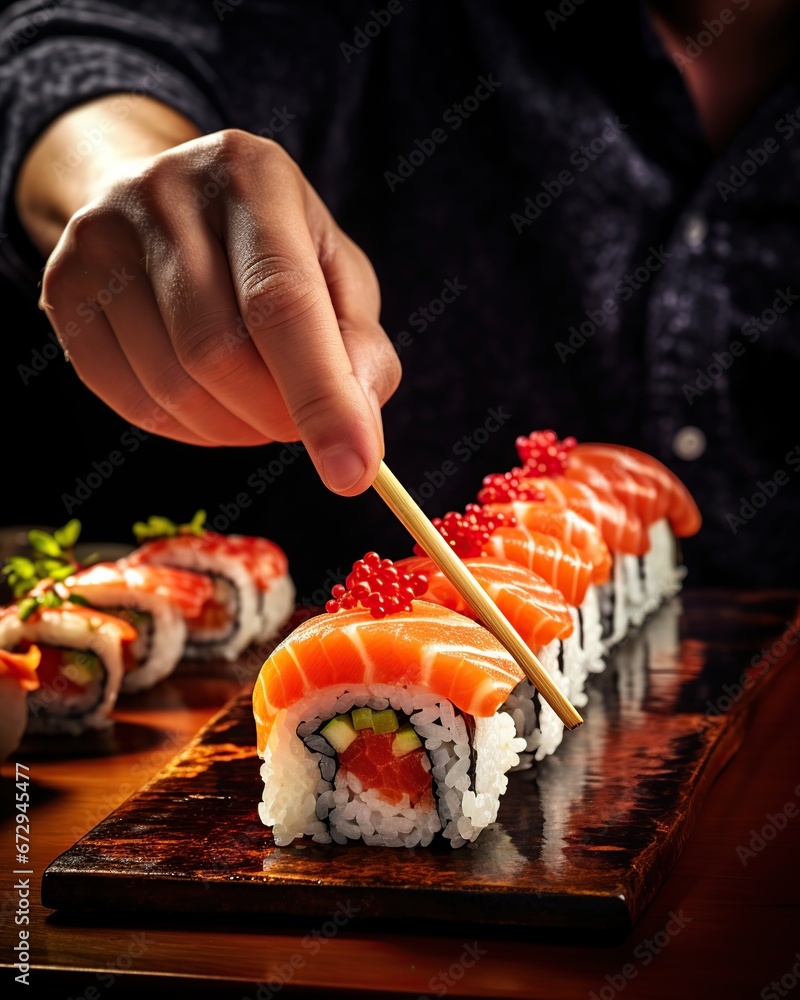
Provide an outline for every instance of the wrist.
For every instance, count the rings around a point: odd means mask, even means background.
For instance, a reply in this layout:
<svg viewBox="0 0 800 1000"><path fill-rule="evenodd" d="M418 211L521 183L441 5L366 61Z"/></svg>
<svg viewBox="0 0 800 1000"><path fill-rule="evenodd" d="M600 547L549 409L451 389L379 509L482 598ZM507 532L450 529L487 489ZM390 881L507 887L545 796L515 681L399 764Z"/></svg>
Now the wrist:
<svg viewBox="0 0 800 1000"><path fill-rule="evenodd" d="M165 151L203 134L185 116L152 98L135 94L111 94L86 103L66 112L48 126L30 149L21 166L15 188L15 206L20 222L31 240L45 257L52 251L70 218L78 211L109 189L117 178L136 169L138 165Z"/></svg>

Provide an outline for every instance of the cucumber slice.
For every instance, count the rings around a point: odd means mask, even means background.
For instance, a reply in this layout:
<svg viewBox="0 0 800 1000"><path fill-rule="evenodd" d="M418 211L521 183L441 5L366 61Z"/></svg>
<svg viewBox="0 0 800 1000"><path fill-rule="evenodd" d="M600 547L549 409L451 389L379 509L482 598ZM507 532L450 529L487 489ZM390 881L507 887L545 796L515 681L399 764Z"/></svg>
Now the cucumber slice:
<svg viewBox="0 0 800 1000"><path fill-rule="evenodd" d="M411 751L422 747L422 743L414 729L411 725L400 727L396 734L392 746L392 751L395 756L403 756Z"/></svg>
<svg viewBox="0 0 800 1000"><path fill-rule="evenodd" d="M381 711L374 711L372 714L372 726L375 734L395 732L399 729L399 724L396 713L392 708Z"/></svg>
<svg viewBox="0 0 800 1000"><path fill-rule="evenodd" d="M338 754L347 749L356 738L357 734L348 715L338 715L331 720L319 731Z"/></svg>
<svg viewBox="0 0 800 1000"><path fill-rule="evenodd" d="M63 650L62 655L62 664L61 671L66 678L75 684L86 687L102 672L99 659L93 652L86 650Z"/></svg>
<svg viewBox="0 0 800 1000"><path fill-rule="evenodd" d="M373 727L373 711L368 707L356 708L352 710L352 722L355 729L357 731Z"/></svg>

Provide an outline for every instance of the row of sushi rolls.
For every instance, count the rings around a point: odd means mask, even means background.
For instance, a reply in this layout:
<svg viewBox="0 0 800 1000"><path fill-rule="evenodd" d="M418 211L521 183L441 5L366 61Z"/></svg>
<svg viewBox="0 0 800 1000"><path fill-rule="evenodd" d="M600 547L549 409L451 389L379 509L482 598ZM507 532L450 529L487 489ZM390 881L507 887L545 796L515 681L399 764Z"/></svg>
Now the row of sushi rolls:
<svg viewBox="0 0 800 1000"><path fill-rule="evenodd" d="M354 842L389 847L464 846L495 822L510 771L529 768L558 750L565 726L498 640L482 624L433 560L421 550L395 561L370 551L355 562L344 584L335 585L324 611L305 618L283 638L297 598L285 552L268 538L212 533L202 511L184 525L157 516L133 526L138 546L119 560L80 565L73 556L81 525L75 519L54 532L30 531L30 554L10 557L3 570L13 601L0 609L0 760L12 752L25 736L74 735L111 725L116 701L158 685L183 659L236 659L257 645L272 649L255 680L252 703L263 793L257 812L279 847L307 837L320 844ZM604 671L612 654L681 589L684 574L678 541L700 530L701 514L684 484L659 460L626 446L559 440L552 430L517 437L518 466L486 476L474 502L432 521L570 701L579 708L587 704L593 675Z"/></svg>

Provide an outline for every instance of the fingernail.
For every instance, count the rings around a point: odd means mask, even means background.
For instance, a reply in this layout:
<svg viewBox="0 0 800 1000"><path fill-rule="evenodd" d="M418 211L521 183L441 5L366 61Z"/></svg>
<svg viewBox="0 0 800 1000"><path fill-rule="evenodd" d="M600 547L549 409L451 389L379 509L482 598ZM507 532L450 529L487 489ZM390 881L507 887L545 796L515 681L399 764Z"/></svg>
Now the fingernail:
<svg viewBox="0 0 800 1000"><path fill-rule="evenodd" d="M323 474L327 484L333 491L346 491L358 482L364 474L367 466L359 454L345 445L331 449L323 454L322 459Z"/></svg>

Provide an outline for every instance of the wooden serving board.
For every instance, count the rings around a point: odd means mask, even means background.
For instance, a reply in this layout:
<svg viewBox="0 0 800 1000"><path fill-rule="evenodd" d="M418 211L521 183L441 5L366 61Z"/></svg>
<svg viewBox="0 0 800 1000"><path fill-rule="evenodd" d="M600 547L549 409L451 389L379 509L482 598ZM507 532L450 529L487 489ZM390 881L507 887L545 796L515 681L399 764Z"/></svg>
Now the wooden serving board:
<svg viewBox="0 0 800 1000"><path fill-rule="evenodd" d="M626 932L646 908L680 852L709 785L746 738L747 719L756 695L791 657L800 634L798 596L782 592L754 595L692 591L673 601L616 652L604 673L591 678L583 728L566 735L558 753L528 770L512 773L496 824L466 848L395 849L298 843L278 849L256 815L262 788L248 691L235 698L167 768L50 865L43 876L42 903L62 911L155 912L260 915L269 922L286 915L332 917L342 906L365 918L406 919Z"/></svg>

